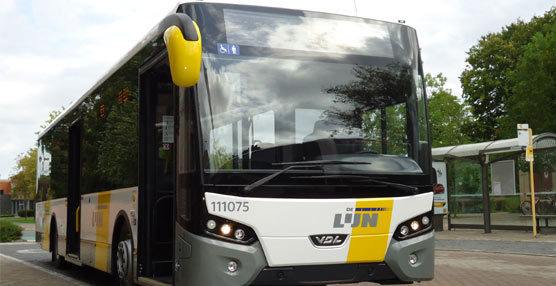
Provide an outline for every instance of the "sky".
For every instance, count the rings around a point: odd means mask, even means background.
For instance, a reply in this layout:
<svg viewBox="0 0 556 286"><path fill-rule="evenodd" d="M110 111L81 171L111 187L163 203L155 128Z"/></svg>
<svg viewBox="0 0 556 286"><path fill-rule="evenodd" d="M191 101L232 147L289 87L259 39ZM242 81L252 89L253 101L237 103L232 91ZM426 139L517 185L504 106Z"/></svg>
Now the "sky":
<svg viewBox="0 0 556 286"><path fill-rule="evenodd" d="M173 9L178 0L47 0L0 0L0 179L6 179L13 174L17 156L33 147L37 138L36 132L40 131L51 111L67 107L89 89L153 27ZM376 1L372 0L280 0L245 0L236 2L264 5L280 5L320 11L347 14L394 22L401 20L417 30L425 71L434 75L441 73L447 77L447 87L452 89L455 95L461 96L459 77L465 66L466 52L484 35L490 32L499 32L505 26L519 19L528 21L534 16L540 16L556 4L553 0L425 0L419 1L403 0Z"/></svg>

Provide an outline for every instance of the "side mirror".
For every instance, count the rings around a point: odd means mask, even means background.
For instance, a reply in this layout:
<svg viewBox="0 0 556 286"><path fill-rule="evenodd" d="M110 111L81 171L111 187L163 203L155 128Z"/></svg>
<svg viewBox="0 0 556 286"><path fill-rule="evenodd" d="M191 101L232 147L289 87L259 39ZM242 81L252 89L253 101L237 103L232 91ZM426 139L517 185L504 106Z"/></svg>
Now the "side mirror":
<svg viewBox="0 0 556 286"><path fill-rule="evenodd" d="M185 87L190 87L195 85L198 81L200 73L202 47L200 31L196 23L185 14L179 13L168 15L159 26L159 31L164 30L163 38L168 51L168 55L172 80L175 85Z"/></svg>

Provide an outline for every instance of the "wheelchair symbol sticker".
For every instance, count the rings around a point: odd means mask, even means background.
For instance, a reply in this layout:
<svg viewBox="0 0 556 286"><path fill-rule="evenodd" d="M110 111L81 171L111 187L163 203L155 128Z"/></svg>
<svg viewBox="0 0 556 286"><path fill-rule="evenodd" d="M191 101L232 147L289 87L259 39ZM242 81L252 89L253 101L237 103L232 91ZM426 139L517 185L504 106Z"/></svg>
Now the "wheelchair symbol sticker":
<svg viewBox="0 0 556 286"><path fill-rule="evenodd" d="M219 54L236 55L240 55L239 45L232 44L228 44L218 43L217 46L218 52Z"/></svg>

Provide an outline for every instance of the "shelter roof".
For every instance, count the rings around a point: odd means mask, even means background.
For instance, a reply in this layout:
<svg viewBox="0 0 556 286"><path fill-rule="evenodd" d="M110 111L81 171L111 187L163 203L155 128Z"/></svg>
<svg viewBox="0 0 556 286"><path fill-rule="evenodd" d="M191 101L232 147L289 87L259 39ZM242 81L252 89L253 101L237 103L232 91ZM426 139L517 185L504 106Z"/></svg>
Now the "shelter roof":
<svg viewBox="0 0 556 286"><path fill-rule="evenodd" d="M432 149L432 154L433 160L443 160L446 158L464 158L477 157L483 154L490 154L512 152L520 152L525 150L525 147L519 146L518 143L518 138L511 138L513 139L508 139L485 142L442 147ZM556 134L552 133L543 133L533 136L533 149L535 150L539 149L556 148Z"/></svg>

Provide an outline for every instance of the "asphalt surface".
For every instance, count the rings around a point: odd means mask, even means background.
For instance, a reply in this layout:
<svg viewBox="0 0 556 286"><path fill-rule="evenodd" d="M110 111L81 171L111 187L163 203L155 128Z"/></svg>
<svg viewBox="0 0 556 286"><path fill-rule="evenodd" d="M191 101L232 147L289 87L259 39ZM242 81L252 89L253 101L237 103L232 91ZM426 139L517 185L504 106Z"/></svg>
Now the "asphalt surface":
<svg viewBox="0 0 556 286"><path fill-rule="evenodd" d="M112 277L108 274L89 267L80 267L67 263L63 269L56 268L51 262L51 254L41 249L37 243L33 242L17 242L13 243L0 243L0 285L4 286L11 285L46 285L44 279L47 279L55 285L93 285L104 286L112 283ZM11 272L20 270L25 269L22 275L13 275Z"/></svg>

